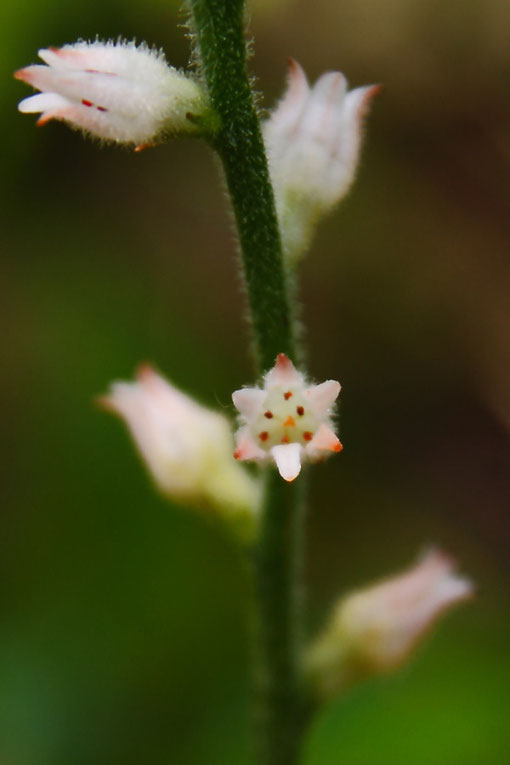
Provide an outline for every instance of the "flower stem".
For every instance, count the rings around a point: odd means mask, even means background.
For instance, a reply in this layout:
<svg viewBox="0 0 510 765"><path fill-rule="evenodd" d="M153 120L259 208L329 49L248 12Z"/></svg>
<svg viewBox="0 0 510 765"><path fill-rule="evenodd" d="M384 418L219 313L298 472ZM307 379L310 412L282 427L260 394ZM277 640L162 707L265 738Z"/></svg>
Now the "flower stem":
<svg viewBox="0 0 510 765"><path fill-rule="evenodd" d="M302 482L286 484L275 471L268 471L266 477L266 503L261 525L259 544L256 552L255 571L259 609L256 633L256 656L257 664L255 677L257 696L255 705L258 762L262 765L293 765L298 761L305 720L305 704L303 692L301 638L302 594L301 590L302 534L305 507Z"/></svg>
<svg viewBox="0 0 510 765"><path fill-rule="evenodd" d="M238 230L244 275L248 293L256 354L260 372L272 367L277 353L284 353L295 359L295 328L289 305L287 284L284 271L280 235L265 152L251 85L246 66L246 43L244 37L244 0L189 0L192 13L192 29L197 44L200 64L212 106L219 118L219 127L211 139L222 161Z"/></svg>
<svg viewBox="0 0 510 765"><path fill-rule="evenodd" d="M284 269L279 229L265 152L251 84L246 65L247 54L244 33L244 0L188 0L191 11L191 27L195 38L199 66L218 120L218 128L211 140L222 161L238 230L245 283L248 295L259 374L273 366L277 353L284 353L295 360L297 347L294 300L289 300L289 286ZM272 468L266 468L265 494L260 533L255 552L255 567L257 610L255 692L257 751L259 765L296 765L303 730L302 665L300 657L300 603L298 582L300 577L303 504L300 495L304 479L297 484L286 484Z"/></svg>

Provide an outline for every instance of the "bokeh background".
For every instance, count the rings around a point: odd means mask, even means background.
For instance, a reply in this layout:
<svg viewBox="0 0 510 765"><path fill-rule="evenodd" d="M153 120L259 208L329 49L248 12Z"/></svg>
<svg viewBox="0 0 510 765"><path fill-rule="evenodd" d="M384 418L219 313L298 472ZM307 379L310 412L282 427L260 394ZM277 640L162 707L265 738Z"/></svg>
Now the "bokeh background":
<svg viewBox="0 0 510 765"><path fill-rule="evenodd" d="M37 48L86 38L133 37L164 47L172 64L185 66L189 52L177 3L164 0L23 0L3 0L0 33L2 156L0 233L3 313L1 392L4 490L0 519L0 760L3 765L197 765L250 764L247 640L243 613L248 589L232 544L213 523L157 497L120 423L95 409L92 400L113 379L130 378L138 361L150 359L177 384L209 404L229 408L230 392L253 377L228 212L216 162L205 145L187 140L138 154L88 143L59 123L36 130L33 117L17 114L16 103L31 91L11 78L12 70L36 61ZM287 55L298 58L312 79L328 68L344 70L352 85L382 82L385 87L370 116L361 171L351 195L321 229L303 269L303 297L313 375L342 381L341 434L344 454L314 471L308 532L309 630L317 628L337 594L404 567L425 544L438 543L454 554L479 587L476 601L450 615L406 669L393 677L366 683L349 697L329 705L317 719L307 744L304 765L502 765L510 760L510 612L510 300L510 5L504 0L265 0L251 6L256 46L252 65L268 108L283 89Z"/></svg>

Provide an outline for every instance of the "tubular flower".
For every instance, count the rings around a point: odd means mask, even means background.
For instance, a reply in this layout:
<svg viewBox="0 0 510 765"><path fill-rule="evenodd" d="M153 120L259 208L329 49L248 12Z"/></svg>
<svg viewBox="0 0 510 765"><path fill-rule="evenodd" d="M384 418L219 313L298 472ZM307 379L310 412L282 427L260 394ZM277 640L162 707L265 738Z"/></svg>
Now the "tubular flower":
<svg viewBox="0 0 510 765"><path fill-rule="evenodd" d="M308 246L315 225L348 191L355 177L362 140L362 121L373 97L380 89L379 85L362 87L347 92L347 81L341 72L325 72L311 88L303 70L297 62L290 60L287 91L263 126L264 135L285 253L291 262L297 259Z"/></svg>
<svg viewBox="0 0 510 765"><path fill-rule="evenodd" d="M170 134L199 132L197 121L208 113L207 100L202 89L193 79L167 64L162 52L150 49L144 44L136 46L134 42L80 42L61 47L39 50L39 56L47 65L33 65L16 72L14 76L42 92L20 101L19 110L24 113L42 112L37 124L42 125L52 119L62 120L98 138L113 142L133 144L140 148Z"/></svg>
<svg viewBox="0 0 510 765"><path fill-rule="evenodd" d="M233 402L240 414L241 426L236 435L237 447L234 456L240 460L274 460L281 476L287 481L293 481L300 473L302 460L318 461L329 452L339 452L343 447L332 429L331 410L338 396L341 386L337 381L330 380L318 385L309 385L285 354L279 354L274 367L265 375L263 388L256 387L239 389L232 394Z"/></svg>
<svg viewBox="0 0 510 765"><path fill-rule="evenodd" d="M456 574L454 561L441 551L432 548L420 560L406 571L366 589L348 595L340 601L334 610L329 624L313 645L308 657L309 672L320 696L331 696L353 681L371 674L381 674L393 671L403 664L444 612L473 595L473 585L469 580Z"/></svg>
<svg viewBox="0 0 510 765"><path fill-rule="evenodd" d="M204 407L174 387L148 365L139 368L136 382L114 382L108 395L98 399L101 405L120 416L124 420L143 459L158 489L169 497L198 506L214 507L221 513L233 516L253 516L258 503L258 486L249 474L232 460L232 438L230 422L225 416Z"/></svg>

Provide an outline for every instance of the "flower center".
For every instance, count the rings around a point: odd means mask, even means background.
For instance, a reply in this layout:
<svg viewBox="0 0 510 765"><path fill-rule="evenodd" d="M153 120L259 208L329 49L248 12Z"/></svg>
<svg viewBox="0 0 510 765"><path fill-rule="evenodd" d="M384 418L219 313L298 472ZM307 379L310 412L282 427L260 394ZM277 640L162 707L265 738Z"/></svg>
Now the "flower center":
<svg viewBox="0 0 510 765"><path fill-rule="evenodd" d="M251 433L258 444L263 450L268 451L274 446L282 444L295 443L300 443L304 446L312 439L320 423L313 414L304 397L302 388L275 386L269 390L263 404L261 413L250 426Z"/></svg>

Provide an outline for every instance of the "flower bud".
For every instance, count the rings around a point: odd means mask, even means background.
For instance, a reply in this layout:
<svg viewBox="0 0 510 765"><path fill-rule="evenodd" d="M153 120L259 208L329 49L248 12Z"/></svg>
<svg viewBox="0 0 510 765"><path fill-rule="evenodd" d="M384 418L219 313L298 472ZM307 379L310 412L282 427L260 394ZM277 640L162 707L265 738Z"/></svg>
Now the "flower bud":
<svg viewBox="0 0 510 765"><path fill-rule="evenodd" d="M366 86L347 92L347 81L341 72L325 72L311 88L303 70L297 62L290 60L287 91L280 102L263 125L263 129L271 176L273 184L284 249L288 262L293 263L303 254L310 242L314 227L320 218L342 199L349 189L355 177L362 140L362 121L373 97L381 86Z"/></svg>
<svg viewBox="0 0 510 765"><path fill-rule="evenodd" d="M333 431L330 413L341 387L337 381L329 380L319 385L310 385L285 354L279 354L274 367L265 374L263 387L244 388L233 393L233 402L240 414L241 427L236 434L237 446L234 456L240 460L251 460L274 461L282 478L287 481L293 481L300 473L302 460L317 461L332 452L340 452L342 445Z"/></svg>
<svg viewBox="0 0 510 765"><path fill-rule="evenodd" d="M444 612L473 595L473 586L470 581L455 574L453 560L437 549L431 549L418 562L405 572L360 591L348 595L338 603L326 628L311 647L308 657L308 673L316 694L323 698L331 697L354 682L370 675L392 672L404 664L421 640Z"/></svg>
<svg viewBox="0 0 510 765"><path fill-rule="evenodd" d="M62 120L100 139L120 143L133 144L138 147L156 142L167 135L199 132L198 121L208 114L207 99L202 88L195 80L167 64L161 51L152 50L144 44L136 46L134 42L86 42L82 41L57 48L39 50L39 56L47 65L33 65L15 72L15 77L33 86L42 92L20 101L19 110L25 113L42 112L37 124L42 125L52 119Z"/></svg>
<svg viewBox="0 0 510 765"><path fill-rule="evenodd" d="M158 489L170 498L199 507L208 507L233 520L253 520L258 505L259 487L253 478L232 459L232 438L230 422L225 416L204 407L174 387L150 367L145 365L140 368L135 382L114 382L109 393L98 402L124 420L143 459Z"/></svg>

